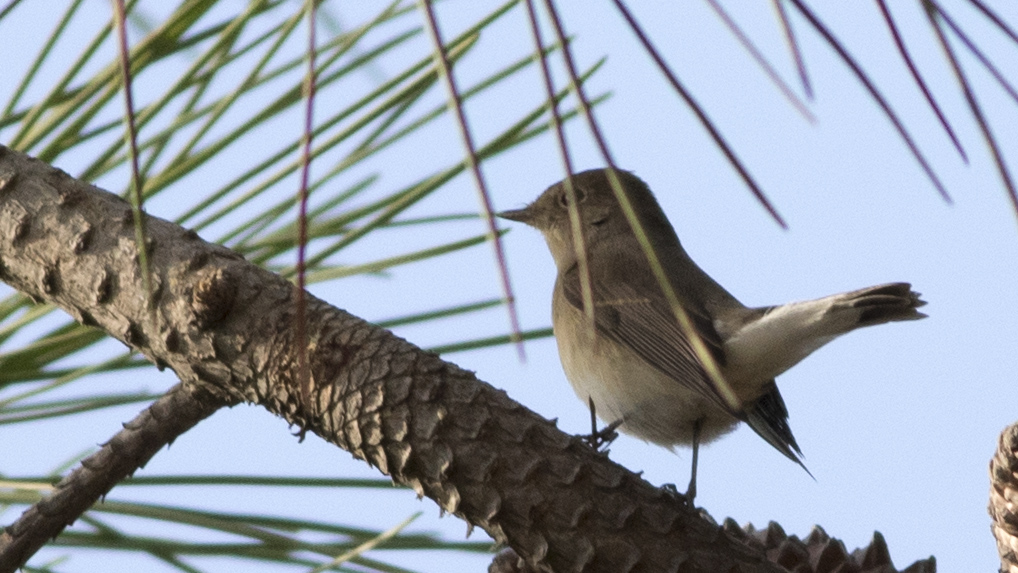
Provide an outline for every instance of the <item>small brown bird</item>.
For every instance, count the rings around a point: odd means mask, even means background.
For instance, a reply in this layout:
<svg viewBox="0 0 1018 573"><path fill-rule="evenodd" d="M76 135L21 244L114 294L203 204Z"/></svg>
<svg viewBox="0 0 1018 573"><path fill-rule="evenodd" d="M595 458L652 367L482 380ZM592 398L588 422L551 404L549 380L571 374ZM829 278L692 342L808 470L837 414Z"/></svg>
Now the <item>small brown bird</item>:
<svg viewBox="0 0 1018 573"><path fill-rule="evenodd" d="M861 327L926 317L916 309L926 304L908 283L890 283L809 301L759 308L745 307L694 263L683 249L674 230L646 184L630 172L618 170L614 172L682 310L717 365L727 388L714 381L695 351L616 196L606 168L574 174L572 181L593 304L593 321L584 312L581 267L570 217L570 198L564 181L553 185L526 208L498 213L501 217L531 225L542 232L558 269L552 304L553 327L564 371L579 399L591 404L601 419L626 433L671 449L678 444L693 448L691 479L686 498L691 504L696 492L696 467L699 444L712 442L744 421L779 452L802 466L802 454L789 427L787 410L774 378L838 336Z"/></svg>

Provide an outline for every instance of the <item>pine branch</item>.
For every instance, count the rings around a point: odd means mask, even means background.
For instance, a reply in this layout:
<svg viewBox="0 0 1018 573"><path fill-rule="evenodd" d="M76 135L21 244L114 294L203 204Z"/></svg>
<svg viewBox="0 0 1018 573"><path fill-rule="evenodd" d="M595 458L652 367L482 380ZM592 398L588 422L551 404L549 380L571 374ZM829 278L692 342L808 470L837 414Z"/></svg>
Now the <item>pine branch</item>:
<svg viewBox="0 0 1018 573"><path fill-rule="evenodd" d="M783 555L732 531L593 450L466 371L314 297L307 295L306 349L311 380L307 394L300 391L294 329L297 296L293 284L172 223L147 215L148 250L154 296L148 304L139 266L130 205L118 197L74 179L48 165L0 146L0 278L25 294L58 305L82 323L103 329L159 366L174 369L185 391L213 397L211 407L242 401L258 404L306 432L313 432L373 466L509 546L532 567L557 571L783 571ZM31 555L14 554L16 545L0 543L0 572L12 570ZM796 571L831 570L828 550ZM19 528L6 528L5 537L51 535ZM74 516L62 514L64 524Z"/></svg>

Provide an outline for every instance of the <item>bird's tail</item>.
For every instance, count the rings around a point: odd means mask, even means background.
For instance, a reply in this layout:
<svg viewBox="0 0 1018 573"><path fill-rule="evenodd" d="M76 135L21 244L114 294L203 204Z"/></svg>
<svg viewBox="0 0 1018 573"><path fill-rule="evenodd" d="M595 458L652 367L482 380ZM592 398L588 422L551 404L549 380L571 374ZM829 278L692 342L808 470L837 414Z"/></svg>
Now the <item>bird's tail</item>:
<svg viewBox="0 0 1018 573"><path fill-rule="evenodd" d="M860 311L857 327L876 325L888 322L920 319L928 316L916 310L927 303L920 298L920 293L912 291L910 283L887 283L837 295L840 303Z"/></svg>
<svg viewBox="0 0 1018 573"><path fill-rule="evenodd" d="M917 292L912 291L910 283L887 283L820 299L773 308L765 317L772 317L770 326L759 330L755 337L745 335L743 345L752 347L762 341L769 341L774 348L774 331L784 335L777 337L783 348L799 346L800 352L791 354L794 360L779 364L775 371L780 373L838 335L862 327L897 321L915 320L927 317L916 309L926 305ZM781 453L801 466L812 477L802 460L802 453L789 427L787 409L773 379L764 387L764 394L744 410L743 418L754 431ZM821 337L814 331L800 327L817 309L822 309L823 315L812 320L814 328L819 324Z"/></svg>

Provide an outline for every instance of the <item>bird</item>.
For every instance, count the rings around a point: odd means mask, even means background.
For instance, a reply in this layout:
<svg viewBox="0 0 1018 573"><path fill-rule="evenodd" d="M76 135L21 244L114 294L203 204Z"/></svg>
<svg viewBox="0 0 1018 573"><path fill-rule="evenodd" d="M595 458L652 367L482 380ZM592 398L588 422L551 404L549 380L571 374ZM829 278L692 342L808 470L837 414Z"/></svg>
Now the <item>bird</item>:
<svg viewBox="0 0 1018 573"><path fill-rule="evenodd" d="M542 233L558 271L552 297L552 322L563 370L577 396L591 407L592 424L596 424L595 415L610 426L600 433L595 428L590 437L599 448L597 439L613 435L614 429L674 451L676 446L692 447L692 469L685 499L691 506L696 494L696 475L699 446L716 440L744 422L769 444L809 473L788 422L788 410L774 379L833 339L858 328L927 317L916 309L926 304L907 282L893 282L811 300L767 307L746 307L705 272L685 252L674 229L647 184L631 172L615 168L585 170L551 186L525 208L499 212L497 216L533 227ZM657 273L644 247L648 246L659 264ZM616 192L624 192L628 207L619 202Z"/></svg>

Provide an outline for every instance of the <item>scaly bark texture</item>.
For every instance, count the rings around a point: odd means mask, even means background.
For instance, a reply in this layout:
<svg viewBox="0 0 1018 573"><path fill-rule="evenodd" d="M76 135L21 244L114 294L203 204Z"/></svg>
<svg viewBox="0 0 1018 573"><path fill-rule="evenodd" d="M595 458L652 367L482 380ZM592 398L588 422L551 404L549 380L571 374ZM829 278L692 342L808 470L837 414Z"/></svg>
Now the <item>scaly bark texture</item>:
<svg viewBox="0 0 1018 573"><path fill-rule="evenodd" d="M0 278L26 294L59 305L84 324L96 326L131 346L161 367L172 367L185 387L226 404L241 401L259 404L305 431L313 432L360 458L512 547L527 563L540 570L625 572L678 571L782 571L759 547L731 533L539 417L465 371L335 307L308 296L305 349L295 348L296 289L289 282L175 225L153 217L146 218L152 296L143 289L129 206L124 201L30 158L0 147ZM310 380L304 393L298 379L298 351L307 351Z"/></svg>
<svg viewBox="0 0 1018 573"><path fill-rule="evenodd" d="M741 527L728 518L723 525L724 530L765 552L768 559L793 572L882 573L893 573L897 571L893 565L885 539L879 532L875 532L869 545L849 553L841 541L830 537L821 527L815 526L806 539L802 540L795 536L788 536L778 524L771 522L766 529L759 530L750 525ZM512 549L506 549L496 555L489 567L489 573L535 573L539 571L519 558ZM936 560L931 557L916 562L905 569L901 573L936 573Z"/></svg>
<svg viewBox="0 0 1018 573"><path fill-rule="evenodd" d="M996 539L1001 563L1000 571L1008 573L1018 573L1018 505L1018 422L1004 429L1000 436L997 450L990 464L990 476L991 480L990 497L988 510L993 520L992 531Z"/></svg>

